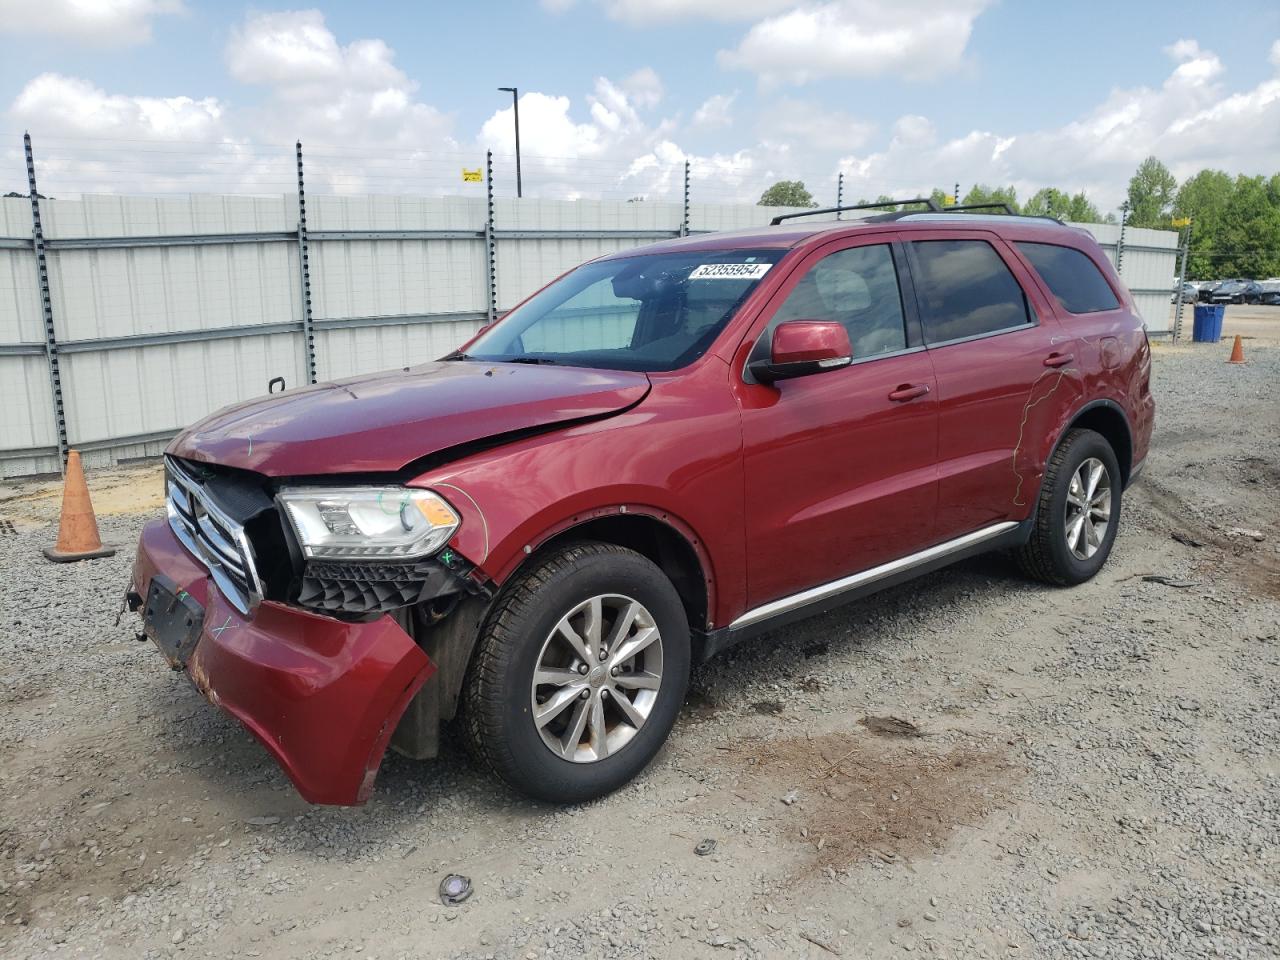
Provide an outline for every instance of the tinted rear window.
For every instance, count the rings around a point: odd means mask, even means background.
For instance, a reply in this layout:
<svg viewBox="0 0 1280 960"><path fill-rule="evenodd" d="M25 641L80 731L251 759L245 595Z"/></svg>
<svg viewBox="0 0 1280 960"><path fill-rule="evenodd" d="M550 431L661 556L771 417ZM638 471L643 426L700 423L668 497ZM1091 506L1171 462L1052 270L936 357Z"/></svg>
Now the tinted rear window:
<svg viewBox="0 0 1280 960"><path fill-rule="evenodd" d="M1120 305L1112 289L1094 262L1081 251L1068 247L1043 243L1019 242L1015 245L1031 263L1064 309L1074 315L1118 309Z"/></svg>
<svg viewBox="0 0 1280 960"><path fill-rule="evenodd" d="M912 244L919 269L915 286L922 309L926 342L934 344L986 334L1027 325L1031 320L1026 297L1018 283L995 249L984 240L918 240Z"/></svg>

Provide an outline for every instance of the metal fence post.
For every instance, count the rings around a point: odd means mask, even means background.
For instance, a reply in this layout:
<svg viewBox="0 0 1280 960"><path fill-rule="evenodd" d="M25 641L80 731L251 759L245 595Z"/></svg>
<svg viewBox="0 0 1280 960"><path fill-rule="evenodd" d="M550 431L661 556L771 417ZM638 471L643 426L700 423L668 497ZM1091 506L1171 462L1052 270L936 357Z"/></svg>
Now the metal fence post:
<svg viewBox="0 0 1280 960"><path fill-rule="evenodd" d="M689 235L690 215L690 162L686 159L684 164L683 179L683 207L682 220L680 230L680 236L684 237Z"/></svg>
<svg viewBox="0 0 1280 960"><path fill-rule="evenodd" d="M58 348L53 317L44 238L30 132L24 134L24 148L33 221L33 248L35 256L45 335L45 351L48 365L59 456L60 470L64 471L68 454L68 442Z"/></svg>
<svg viewBox="0 0 1280 960"><path fill-rule="evenodd" d="M315 338L312 320L311 293L309 262L309 247L306 221L304 175L302 147L300 140L296 144L298 206L299 218L297 228L302 300L302 322L308 384L315 384L317 380Z"/></svg>
<svg viewBox="0 0 1280 960"><path fill-rule="evenodd" d="M1129 206L1127 199L1121 206L1122 217L1121 217L1119 237L1117 241L1116 256L1116 269L1117 275L1123 279L1122 266L1125 236Z"/></svg>
<svg viewBox="0 0 1280 960"><path fill-rule="evenodd" d="M1183 291L1186 280L1186 269L1189 250L1189 238L1192 226L1189 221L1184 229L1179 259L1178 277L1176 295L1176 305L1172 339L1175 344L1181 338L1184 307L1183 300Z"/></svg>
<svg viewBox="0 0 1280 960"><path fill-rule="evenodd" d="M486 251L487 299L486 313L488 323L493 323L497 318L496 269L496 255L492 151L486 151L486 184L487 200L484 236Z"/></svg>
<svg viewBox="0 0 1280 960"><path fill-rule="evenodd" d="M843 196L844 176L843 171L838 171L836 204L837 208L843 206ZM842 217L841 212L837 209L836 219L841 221Z"/></svg>

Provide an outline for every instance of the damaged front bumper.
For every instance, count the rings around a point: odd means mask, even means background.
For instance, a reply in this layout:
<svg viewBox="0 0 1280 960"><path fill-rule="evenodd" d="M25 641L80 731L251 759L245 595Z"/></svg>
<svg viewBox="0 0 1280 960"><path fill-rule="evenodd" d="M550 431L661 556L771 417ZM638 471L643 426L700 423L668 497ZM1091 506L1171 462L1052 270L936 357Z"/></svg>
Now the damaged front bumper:
<svg viewBox="0 0 1280 960"><path fill-rule="evenodd" d="M139 542L132 578L133 605L145 605L153 584L170 585L191 614L191 645L168 649L157 640L174 669L184 669L206 698L239 720L269 750L305 799L316 804L355 805L367 800L388 743L407 705L437 669L434 663L392 617L386 614L366 622L346 622L271 601L260 602L250 616L241 613L225 599L208 572L178 541L168 523L159 519L146 525ZM155 623L147 631L156 640Z"/></svg>

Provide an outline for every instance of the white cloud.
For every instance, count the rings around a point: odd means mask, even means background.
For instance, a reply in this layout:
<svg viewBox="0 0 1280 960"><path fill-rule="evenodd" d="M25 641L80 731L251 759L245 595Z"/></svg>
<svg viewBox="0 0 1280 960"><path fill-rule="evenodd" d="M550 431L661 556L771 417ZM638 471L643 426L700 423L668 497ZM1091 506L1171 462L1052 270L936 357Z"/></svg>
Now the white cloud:
<svg viewBox="0 0 1280 960"><path fill-rule="evenodd" d="M754 71L765 85L803 84L823 76L870 76L892 72L915 80L955 70L961 63L975 20L991 0L830 0L824 3L804 4L754 24L736 48L718 53L722 67Z"/></svg>
<svg viewBox="0 0 1280 960"><path fill-rule="evenodd" d="M30 35L43 34L72 40L89 45L106 47L134 45L148 41L152 38L152 20L156 17L181 13L184 9L181 0L46 0L36 3L25 0L0 0L0 34Z"/></svg>
<svg viewBox="0 0 1280 960"><path fill-rule="evenodd" d="M381 40L359 39L342 46L326 25L322 14L314 10L251 15L232 32L225 55L232 78L263 89L258 105L231 111L217 98L194 95L140 97L111 94L82 79L47 73L30 81L11 104L8 117L31 129L38 146L41 136L170 141L188 145L182 154L167 146L156 157L118 143L89 144L68 152L65 164L46 148L42 165L64 192L200 189L228 192L283 192L295 179L291 142L300 137L308 154L308 179L315 187L350 192L399 189L410 193L456 185L459 165L475 165L476 151L462 156L451 136L451 119L417 96L418 85L394 63L394 51Z"/></svg>
<svg viewBox="0 0 1280 960"><path fill-rule="evenodd" d="M520 95L522 150L526 155L558 157L589 157L599 151L601 137L600 130L593 125L575 123L570 116L570 98L563 96L552 96L537 92L527 92ZM501 154L514 154L515 146L513 109L509 107L497 111L483 124L480 133L480 141Z"/></svg>
<svg viewBox="0 0 1280 960"><path fill-rule="evenodd" d="M867 143L875 131L874 124L816 102L784 97L772 102L760 110L757 116L756 132L762 142L783 145L797 145L828 156L833 152L859 149Z"/></svg>
<svg viewBox="0 0 1280 960"><path fill-rule="evenodd" d="M734 93L729 95L715 94L705 100L696 110L691 119L691 127L703 129L718 129L731 126L733 122L732 107L738 94Z"/></svg>
<svg viewBox="0 0 1280 960"><path fill-rule="evenodd" d="M55 73L46 73L36 77L21 90L10 109L10 114L16 121L54 126L61 133L86 136L105 135L167 140L207 140L223 133L224 109L216 98L208 97L197 100L184 96L166 97L140 97L109 94L84 80Z"/></svg>
<svg viewBox="0 0 1280 960"><path fill-rule="evenodd" d="M832 197L837 166L847 174L845 197L909 194L939 186L1013 183L1024 197L1044 186L1086 191L1104 208L1118 204L1133 168L1149 153L1163 158L1180 179L1206 166L1250 173L1273 173L1280 150L1280 40L1271 46L1274 74L1252 88L1230 90L1223 61L1193 40L1170 44L1168 72L1158 85L1114 90L1071 122L1043 129L979 128L943 135L928 116L905 114L880 134L867 119L807 98L779 97L752 104L749 120L737 93L710 95L691 114L665 109L661 77L648 67L620 79L599 77L584 97L553 90L523 90L520 104L524 180L527 195L679 198L685 161L691 166L694 199L701 201L753 200L774 179L802 179L817 196ZM42 181L59 196L84 191L135 192L164 189L280 193L293 186L292 140L300 136L307 152L308 184L341 192L458 193L480 189L460 183L459 168L480 166L485 148L493 148L502 191L513 181L514 123L509 104L455 138L452 122L398 65L392 47L377 39L338 40L316 11L250 15L233 33L227 48L228 72L261 95L252 106L181 86L149 96L122 95L77 77L48 72L28 81L9 106L4 119L33 131ZM699 144L715 139L706 153L693 153L682 140L696 134ZM20 171L21 157L11 153L3 162Z"/></svg>
<svg viewBox="0 0 1280 960"><path fill-rule="evenodd" d="M1018 133L975 130L939 144L925 118L900 118L890 143L882 151L842 157L840 163L855 194L911 193L960 181L962 192L976 182L1015 185L1023 198L1046 186L1085 191L1104 209L1113 208L1122 200L1129 176L1144 157L1153 154L1163 160L1180 180L1206 167L1256 174L1273 172L1280 149L1280 73L1241 93L1226 93L1220 81L1225 69L1218 57L1191 40L1181 40L1165 49L1176 65L1160 86L1113 91L1086 115L1055 128Z"/></svg>
<svg viewBox="0 0 1280 960"><path fill-rule="evenodd" d="M49 72L29 81L10 106L7 117L32 130L41 190L48 195L64 196L69 193L210 192L285 192L294 176L290 155L283 147L272 150L253 145L233 136L227 107L215 97L153 97L112 94L82 79ZM4 158L6 170L21 169L16 149Z"/></svg>
<svg viewBox="0 0 1280 960"><path fill-rule="evenodd" d="M917 148L932 145L936 139L936 131L932 122L926 117L919 115L904 115L896 120L892 129L891 145Z"/></svg>
<svg viewBox="0 0 1280 960"><path fill-rule="evenodd" d="M416 99L418 85L394 64L394 50L380 39L359 39L341 46L318 10L254 14L232 33L226 53L231 76L243 83L266 87L269 95L259 124L265 129L286 128L303 139L348 146L427 145L447 135L451 122L437 108Z"/></svg>
<svg viewBox="0 0 1280 960"><path fill-rule="evenodd" d="M650 67L645 66L637 70L625 79L620 85L637 107L644 109L651 109L660 103L665 93L663 84L658 74Z"/></svg>
<svg viewBox="0 0 1280 960"><path fill-rule="evenodd" d="M772 14L796 5L798 0L598 0L612 18L638 25L661 23L684 19L703 19L719 21L749 20Z"/></svg>

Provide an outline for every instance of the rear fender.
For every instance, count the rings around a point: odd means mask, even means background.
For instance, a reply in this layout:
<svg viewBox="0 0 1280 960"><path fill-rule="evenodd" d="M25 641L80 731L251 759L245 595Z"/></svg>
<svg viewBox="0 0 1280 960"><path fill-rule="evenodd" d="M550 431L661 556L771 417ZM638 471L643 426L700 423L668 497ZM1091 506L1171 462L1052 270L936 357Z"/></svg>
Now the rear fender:
<svg viewBox="0 0 1280 960"><path fill-rule="evenodd" d="M1123 408L1114 400L1104 398L1091 401L1071 411L1060 423L1050 443L1046 447L1036 491L1043 490L1044 468L1071 429L1090 419L1090 415L1103 410L1108 415L1108 423L1123 425L1117 429L1102 428L1098 430L1109 440L1115 450L1126 484L1134 460L1133 437L1132 428ZM1094 429L1094 425L1086 424L1090 429Z"/></svg>

